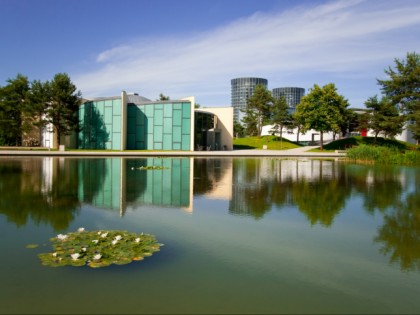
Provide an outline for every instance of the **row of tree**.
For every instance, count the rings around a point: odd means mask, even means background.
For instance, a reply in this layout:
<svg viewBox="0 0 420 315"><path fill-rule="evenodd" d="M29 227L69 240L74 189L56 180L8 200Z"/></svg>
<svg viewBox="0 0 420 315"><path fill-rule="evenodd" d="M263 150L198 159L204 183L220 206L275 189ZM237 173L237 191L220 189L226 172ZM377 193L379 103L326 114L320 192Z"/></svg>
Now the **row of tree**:
<svg viewBox="0 0 420 315"><path fill-rule="evenodd" d="M8 84L0 88L0 145L15 146L21 146L24 138L28 141L27 145L39 145L40 134L45 127L49 125L53 128L52 132L56 133L59 145L61 136L69 134L72 131L77 130L79 121L78 116L78 111L81 100L81 93L72 82L67 74L63 73L59 73L54 76L53 80L42 82L38 80L30 82L27 77L19 74L13 79L6 80ZM34 129L36 127L39 134L35 137L30 138L30 134Z"/></svg>
<svg viewBox="0 0 420 315"><path fill-rule="evenodd" d="M289 111L287 103L284 98L275 99L265 87L260 85L256 87L254 93L247 101L247 105L242 123L236 122L234 126L236 134L252 136L260 136L264 125L273 125L273 131L281 137L284 129L296 129L302 134L311 129L319 131L321 140L321 149L323 145L323 133L330 132L337 134L344 134L349 131L350 121L355 122L358 130L367 129L372 130L376 138L380 133L387 137L394 137L402 132L407 121L407 128L411 131L418 143L420 136L420 55L415 53L408 53L405 60L395 59L395 70L390 67L384 71L390 79L384 80L377 80L383 94L380 98L376 95L368 99L365 103L367 110L366 114L358 114L348 108L348 100L338 93L335 85L331 83L321 87L315 84L296 107L296 111L292 115Z"/></svg>

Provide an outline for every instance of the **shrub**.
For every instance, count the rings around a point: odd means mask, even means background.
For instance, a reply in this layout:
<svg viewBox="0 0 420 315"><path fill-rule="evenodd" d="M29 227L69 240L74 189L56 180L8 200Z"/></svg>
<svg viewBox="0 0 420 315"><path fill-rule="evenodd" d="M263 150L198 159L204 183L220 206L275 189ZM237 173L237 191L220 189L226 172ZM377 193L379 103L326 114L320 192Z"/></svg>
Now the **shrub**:
<svg viewBox="0 0 420 315"><path fill-rule="evenodd" d="M358 161L367 162L371 162L381 164L410 165L420 165L420 152L416 151L401 151L394 147L375 146L367 145L360 145L359 147L352 148L347 151L347 158Z"/></svg>

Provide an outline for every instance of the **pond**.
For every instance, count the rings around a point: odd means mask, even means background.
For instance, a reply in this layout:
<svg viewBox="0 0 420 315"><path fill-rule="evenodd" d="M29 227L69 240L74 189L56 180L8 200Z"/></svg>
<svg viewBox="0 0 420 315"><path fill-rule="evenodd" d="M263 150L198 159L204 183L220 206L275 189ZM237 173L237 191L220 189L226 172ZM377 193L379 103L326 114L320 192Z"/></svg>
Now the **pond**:
<svg viewBox="0 0 420 315"><path fill-rule="evenodd" d="M191 313L259 313L381 313L420 313L420 167L379 167L349 164L332 160L261 158L74 158L46 157L16 158L0 158L0 279L0 313L86 313L114 314ZM37 254L51 251L50 238L62 233L77 231L81 227L91 231L113 229L153 234L164 246L150 257L124 265L112 265L104 268L42 266ZM30 244L36 244L37 248L26 248Z"/></svg>

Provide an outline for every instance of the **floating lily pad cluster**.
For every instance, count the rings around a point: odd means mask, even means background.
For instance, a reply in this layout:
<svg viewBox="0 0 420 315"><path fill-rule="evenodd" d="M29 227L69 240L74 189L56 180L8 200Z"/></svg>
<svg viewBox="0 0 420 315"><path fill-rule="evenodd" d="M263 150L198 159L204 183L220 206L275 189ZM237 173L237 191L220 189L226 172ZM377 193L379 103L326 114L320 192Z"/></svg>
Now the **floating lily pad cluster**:
<svg viewBox="0 0 420 315"><path fill-rule="evenodd" d="M53 252L49 253L42 253L38 255L43 265L55 267L68 265L75 266L82 266L86 265L93 268L110 266L112 264L122 265L130 263L137 260L141 260L159 250L161 245L153 235L143 233L139 234L126 231L114 230L87 231L83 228L79 228L77 232L71 232L67 234L60 234L50 239L53 246Z"/></svg>
<svg viewBox="0 0 420 315"><path fill-rule="evenodd" d="M141 170L161 170L168 169L167 167L159 166L141 166L136 169Z"/></svg>

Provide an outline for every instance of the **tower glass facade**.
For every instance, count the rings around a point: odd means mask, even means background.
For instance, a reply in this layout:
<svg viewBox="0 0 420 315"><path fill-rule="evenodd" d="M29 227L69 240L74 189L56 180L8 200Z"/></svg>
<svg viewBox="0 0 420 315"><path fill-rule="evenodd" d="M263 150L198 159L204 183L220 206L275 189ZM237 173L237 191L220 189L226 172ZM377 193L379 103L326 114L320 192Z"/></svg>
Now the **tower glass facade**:
<svg viewBox="0 0 420 315"><path fill-rule="evenodd" d="M277 88L273 89L272 93L274 98L278 99L282 96L284 97L288 105L290 110L292 113L294 112L296 107L300 102L305 93L305 89L304 88L296 87L279 87L281 88Z"/></svg>
<svg viewBox="0 0 420 315"><path fill-rule="evenodd" d="M236 78L231 80L231 104L234 109L233 117L235 121L240 122L244 115L241 109L245 111L248 98L253 94L256 86L261 85L267 88L268 80L263 78L249 77L243 77L241 78Z"/></svg>

